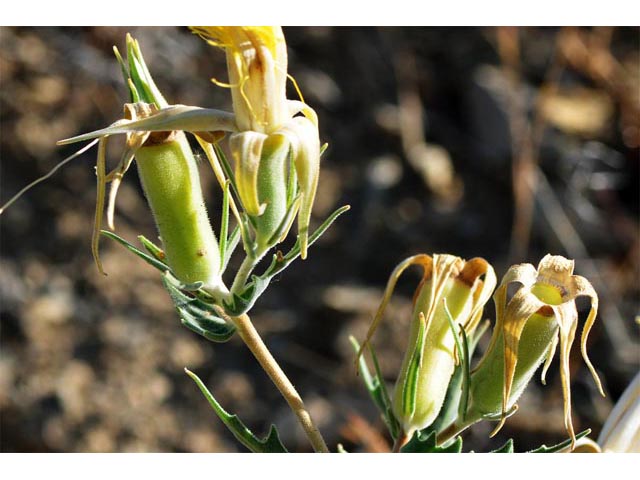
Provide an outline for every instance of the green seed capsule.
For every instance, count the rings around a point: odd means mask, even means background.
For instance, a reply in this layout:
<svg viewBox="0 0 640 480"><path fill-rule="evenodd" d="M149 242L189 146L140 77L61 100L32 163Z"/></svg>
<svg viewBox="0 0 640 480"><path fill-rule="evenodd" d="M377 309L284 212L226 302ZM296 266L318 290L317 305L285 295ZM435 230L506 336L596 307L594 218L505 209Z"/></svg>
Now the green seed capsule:
<svg viewBox="0 0 640 480"><path fill-rule="evenodd" d="M269 248L268 242L278 230L286 216L287 210L287 160L289 152L289 143L284 136L276 135L271 135L264 141L261 157L257 181L258 198L260 203L266 205L263 213L255 218L259 250Z"/></svg>
<svg viewBox="0 0 640 480"><path fill-rule="evenodd" d="M153 134L145 145L136 151L136 162L140 178L149 204L154 216L168 264L178 278L185 283L203 282L206 287L215 291L221 287L219 247L208 218L202 195L197 165L184 134L180 132L174 133L168 138L155 144Z"/></svg>
<svg viewBox="0 0 640 480"><path fill-rule="evenodd" d="M528 319L523 329L518 348L518 357L512 387L506 407L507 411L511 409L520 396L540 365L548 355L550 346L558 334L558 325L554 315L548 316L535 314ZM470 406L466 416L470 418L499 415L502 411L504 386L504 340L503 333L499 331L498 336L471 377L470 392Z"/></svg>

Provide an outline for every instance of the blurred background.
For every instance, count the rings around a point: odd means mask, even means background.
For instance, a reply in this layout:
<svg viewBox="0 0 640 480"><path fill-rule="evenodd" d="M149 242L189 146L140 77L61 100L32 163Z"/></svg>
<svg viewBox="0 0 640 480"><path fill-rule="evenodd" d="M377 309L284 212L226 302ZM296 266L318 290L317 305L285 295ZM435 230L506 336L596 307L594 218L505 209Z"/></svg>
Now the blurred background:
<svg viewBox="0 0 640 480"><path fill-rule="evenodd" d="M588 277L600 296L600 311L589 341L589 353L601 376L607 397L600 398L575 344L572 353L573 416L576 432L591 427L595 439L614 403L640 366L639 333L635 319L640 311L639 262L640 30L624 28L285 28L291 73L320 119L321 139L327 143L314 213L315 225L341 204L353 206L312 249L307 261L298 261L273 283L251 313L258 329L303 396L332 449L340 441L348 451L389 451L385 427L354 370L349 334L363 340L390 272L400 260L417 253L450 253L466 258L482 256L493 264L500 278L512 263L537 262L548 252L576 259L576 273ZM215 345L182 327L156 271L111 241L102 239L102 260L109 277L99 275L89 251L95 201L95 150L84 154L19 200L0 217L0 446L4 452L244 452L182 370L186 366L199 374L225 408L238 414L254 432L264 434L274 421L285 444L294 452L310 449L284 401L238 338ZM75 147L56 147L55 141L95 129L121 118L126 92L111 46L123 47L127 31L137 37L154 78L170 102L231 110L229 92L210 83L210 77L226 79L224 55L183 28L1 28L0 33L0 133L1 203L73 152ZM563 440L562 395L556 359L543 387L536 378L520 401L520 410L494 439L487 438L492 425L476 425L465 435L465 450L487 451L514 437L517 452ZM392 388L408 338L411 298L419 277L417 270L403 278L374 342L387 380ZM135 243L138 233L156 239L156 232L133 168L120 189L116 213L117 233ZM215 229L222 196L205 160L200 171ZM112 139L108 155L113 165L119 157L121 145ZM583 320L589 301L578 301ZM492 304L484 313L493 318Z"/></svg>

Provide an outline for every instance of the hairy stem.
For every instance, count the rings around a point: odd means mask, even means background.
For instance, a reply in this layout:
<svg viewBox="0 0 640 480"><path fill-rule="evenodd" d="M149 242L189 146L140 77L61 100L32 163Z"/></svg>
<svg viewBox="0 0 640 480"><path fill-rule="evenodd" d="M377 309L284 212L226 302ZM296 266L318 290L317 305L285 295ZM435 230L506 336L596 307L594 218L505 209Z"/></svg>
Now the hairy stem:
<svg viewBox="0 0 640 480"><path fill-rule="evenodd" d="M442 431L438 433L437 438L437 445L442 445L454 438L475 423L476 423L477 419L472 421L466 421L460 424L456 421L448 427Z"/></svg>
<svg viewBox="0 0 640 480"><path fill-rule="evenodd" d="M240 336L285 399L296 416L305 433L316 452L323 453L329 453L327 446L318 429L313 422L300 396L292 384L269 351L247 315L245 314L232 318L238 330Z"/></svg>
<svg viewBox="0 0 640 480"><path fill-rule="evenodd" d="M233 293L240 293L246 282L249 276L260 259L250 255L247 255L243 261L235 276L232 286L231 291Z"/></svg>

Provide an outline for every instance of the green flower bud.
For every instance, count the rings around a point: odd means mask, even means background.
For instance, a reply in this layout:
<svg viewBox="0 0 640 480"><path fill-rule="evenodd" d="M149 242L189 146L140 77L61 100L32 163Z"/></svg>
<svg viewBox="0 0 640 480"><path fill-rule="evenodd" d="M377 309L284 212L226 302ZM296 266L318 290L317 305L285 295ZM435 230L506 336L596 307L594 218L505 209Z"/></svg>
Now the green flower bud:
<svg viewBox="0 0 640 480"><path fill-rule="evenodd" d="M497 281L493 269L484 259L478 258L467 261L455 256L446 255L419 255L411 257L398 265L391 276L381 305L367 337L366 344L377 326L399 276L409 265L418 264L424 268L423 277L414 295L414 308L409 341L401 371L396 383L392 404L393 411L407 435L431 425L441 410L454 369L462 353L456 351L456 332L452 331L449 314L455 327L464 329L466 334L472 334L480 321L484 305L488 301Z"/></svg>
<svg viewBox="0 0 640 480"><path fill-rule="evenodd" d="M564 398L565 427L575 443L575 435L571 419L571 406L569 370L569 356L579 319L574 298L583 295L591 298L591 309L582 332L581 347L583 357L595 380L600 392L604 395L599 379L587 355L586 346L587 337L597 314L598 298L590 283L584 278L573 274L574 262L563 257L547 255L541 261L537 270L530 264L512 266L503 279L494 296L497 317L490 346L471 376L470 389L470 404L466 413L468 422L500 415L501 420L493 435L501 428L508 412L513 410L516 402L537 369L546 359L542 374L543 379L553 357L559 340L560 348L561 376ZM507 287L514 282L520 283L521 287L507 303Z"/></svg>

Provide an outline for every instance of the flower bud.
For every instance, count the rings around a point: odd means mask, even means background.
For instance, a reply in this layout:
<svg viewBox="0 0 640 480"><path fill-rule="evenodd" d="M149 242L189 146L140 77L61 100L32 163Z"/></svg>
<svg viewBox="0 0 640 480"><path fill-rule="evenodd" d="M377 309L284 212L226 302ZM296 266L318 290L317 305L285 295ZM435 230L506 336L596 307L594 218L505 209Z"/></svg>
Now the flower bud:
<svg viewBox="0 0 640 480"><path fill-rule="evenodd" d="M449 314L456 328L462 328L466 334L472 334L480 321L483 309L495 286L496 280L493 269L484 259L478 258L466 261L454 255L435 255L417 255L402 262L392 273L381 305L367 337L368 342L379 321L399 276L409 265L418 264L424 268L423 277L414 295L414 307L409 341L401 371L396 383L392 404L394 414L401 424L406 434L410 435L413 431L425 428L433 423L442 407L453 372L462 352L456 352L456 332L452 331Z"/></svg>
<svg viewBox="0 0 640 480"><path fill-rule="evenodd" d="M469 408L467 412L468 421L472 422L480 419L500 415L501 421L494 434L501 428L508 412L514 408L516 402L537 369L546 360L542 373L543 383L546 371L554 355L559 339L560 347L561 376L564 399L565 427L575 443L575 435L571 419L571 407L569 369L569 354L575 336L578 320L575 298L583 295L591 298L591 309L582 332L581 347L583 357L595 380L600 392L604 395L599 379L587 355L586 346L587 337L597 314L598 298L590 283L584 278L573 274L574 262L563 257L547 255L540 262L537 270L530 264L515 265L510 268L495 293L496 321L490 346L471 376ZM520 283L521 287L507 303L507 287L514 282Z"/></svg>

